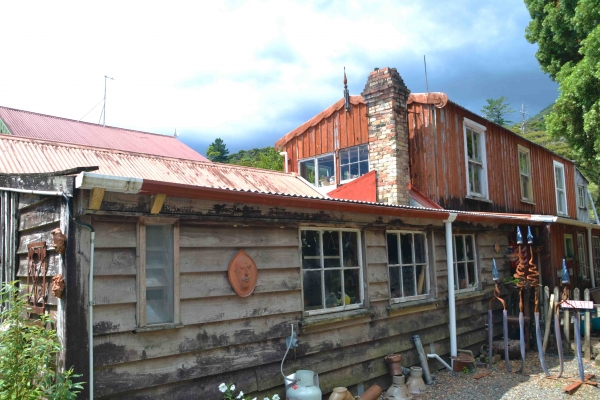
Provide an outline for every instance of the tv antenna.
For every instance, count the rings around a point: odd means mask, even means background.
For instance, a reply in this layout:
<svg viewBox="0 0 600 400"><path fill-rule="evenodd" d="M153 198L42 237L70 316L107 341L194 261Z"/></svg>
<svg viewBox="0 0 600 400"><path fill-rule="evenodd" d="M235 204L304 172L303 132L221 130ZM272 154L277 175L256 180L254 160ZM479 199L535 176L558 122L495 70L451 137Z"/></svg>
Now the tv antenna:
<svg viewBox="0 0 600 400"><path fill-rule="evenodd" d="M521 108L519 112L520 112L522 118L521 123L521 129L522 135L525 135L526 127L526 115L529 114L525 112L525 107L524 103L522 103Z"/></svg>
<svg viewBox="0 0 600 400"><path fill-rule="evenodd" d="M110 77L109 77L105 75L104 77L105 79L104 98L104 100L103 98L104 103L100 118L102 119L102 125L105 126L106 104L106 83L107 79L114 80L114 78Z"/></svg>
<svg viewBox="0 0 600 400"><path fill-rule="evenodd" d="M426 64L426 58L424 54L424 69L425 73L426 89L426 93L429 93L428 86L428 80Z"/></svg>

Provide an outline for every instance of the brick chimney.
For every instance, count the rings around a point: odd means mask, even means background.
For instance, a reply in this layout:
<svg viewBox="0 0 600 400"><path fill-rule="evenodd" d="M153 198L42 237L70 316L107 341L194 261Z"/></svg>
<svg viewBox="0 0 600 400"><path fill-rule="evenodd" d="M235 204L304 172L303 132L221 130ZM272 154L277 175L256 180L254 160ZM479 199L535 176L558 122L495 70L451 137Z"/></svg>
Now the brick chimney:
<svg viewBox="0 0 600 400"><path fill-rule="evenodd" d="M369 169L377 171L377 202L405 205L409 205L409 194L408 186L410 179L408 143L407 100L410 92L395 68L382 68L370 73L362 95L368 107L369 155Z"/></svg>

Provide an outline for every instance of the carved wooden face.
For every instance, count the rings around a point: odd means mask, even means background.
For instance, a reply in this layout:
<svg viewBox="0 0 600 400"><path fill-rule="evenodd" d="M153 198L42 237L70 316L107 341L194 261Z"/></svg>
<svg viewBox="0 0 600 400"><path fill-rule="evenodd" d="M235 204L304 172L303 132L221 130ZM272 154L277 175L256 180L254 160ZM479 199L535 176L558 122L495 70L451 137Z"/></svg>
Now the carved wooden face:
<svg viewBox="0 0 600 400"><path fill-rule="evenodd" d="M257 282L258 273L256 265L252 259L241 249L232 260L230 263L228 270L228 278L231 285L236 294L241 297L248 297L253 291Z"/></svg>

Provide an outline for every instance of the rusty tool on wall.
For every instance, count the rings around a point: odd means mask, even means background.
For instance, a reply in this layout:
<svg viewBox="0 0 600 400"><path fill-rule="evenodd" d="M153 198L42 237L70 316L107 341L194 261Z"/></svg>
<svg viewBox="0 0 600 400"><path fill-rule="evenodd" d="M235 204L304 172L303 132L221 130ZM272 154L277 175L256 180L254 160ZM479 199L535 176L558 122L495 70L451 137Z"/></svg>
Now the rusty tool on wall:
<svg viewBox="0 0 600 400"><path fill-rule="evenodd" d="M518 372L524 373L525 361L525 335L524 335L523 292L526 282L526 269L525 256L526 248L523 244L523 238L519 227L517 227L517 239L519 263L518 263L516 272L513 276L520 281L516 284L519 288L519 311L520 345L522 364Z"/></svg>
<svg viewBox="0 0 600 400"><path fill-rule="evenodd" d="M543 370L546 376L551 376L546 366L543 349L540 323L539 308L539 274L537 265L534 263L533 242L533 237L530 226L528 227L527 242L529 246L530 256L531 257L529 263L530 266L528 271L527 280L534 292L534 311L536 335L537 346L539 359Z"/></svg>
<svg viewBox="0 0 600 400"><path fill-rule="evenodd" d="M509 360L508 337L508 328L506 302L500 297L500 291L498 286L499 276L495 258L493 262L492 276L495 283L494 297L489 301L488 320L488 364L490 369L492 368L493 348L493 329L492 306L492 302L496 300L502 303L503 309L503 334L505 354L505 359L507 371L511 372L511 368Z"/></svg>

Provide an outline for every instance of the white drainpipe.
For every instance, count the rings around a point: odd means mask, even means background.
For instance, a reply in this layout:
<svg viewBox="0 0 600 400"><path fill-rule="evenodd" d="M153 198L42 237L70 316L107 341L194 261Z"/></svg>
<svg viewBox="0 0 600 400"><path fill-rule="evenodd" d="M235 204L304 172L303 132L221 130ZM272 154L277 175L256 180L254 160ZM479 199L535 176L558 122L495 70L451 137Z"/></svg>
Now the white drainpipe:
<svg viewBox="0 0 600 400"><path fill-rule="evenodd" d="M288 173L288 156L287 152L280 152L279 154L284 157L284 172Z"/></svg>
<svg viewBox="0 0 600 400"><path fill-rule="evenodd" d="M455 293L454 273L453 262L453 245L452 226L452 222L456 219L457 215L456 213L449 213L448 219L444 221L445 227L446 252L447 264L448 301L449 305L449 319L450 341L450 355L456 358L457 354L456 322Z"/></svg>
<svg viewBox="0 0 600 400"><path fill-rule="evenodd" d="M589 269L591 277L591 284L592 288L596 288L595 281L594 261L593 259L592 238L592 233L591 228L587 228L588 250L588 259Z"/></svg>

